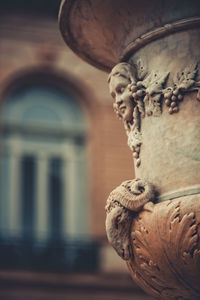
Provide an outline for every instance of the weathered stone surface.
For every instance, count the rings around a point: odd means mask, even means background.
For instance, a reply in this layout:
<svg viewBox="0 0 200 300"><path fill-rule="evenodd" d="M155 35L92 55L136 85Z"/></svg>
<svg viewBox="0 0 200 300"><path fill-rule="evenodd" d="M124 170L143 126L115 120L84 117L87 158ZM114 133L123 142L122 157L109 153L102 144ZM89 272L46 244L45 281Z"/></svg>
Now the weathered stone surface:
<svg viewBox="0 0 200 300"><path fill-rule="evenodd" d="M174 299L195 300L200 299L200 294L199 277L200 273L199 269L200 265L200 243L199 239L200 229L199 222L200 224L200 199L199 195L193 195L160 203L155 205L152 211L143 211L135 218L131 230L131 242L134 255L134 259L127 263L131 274L134 280L145 290L150 293L158 299Z"/></svg>
<svg viewBox="0 0 200 300"><path fill-rule="evenodd" d="M141 39L145 39L143 35L162 26L176 22L182 19L194 17L198 16L199 6L199 1L191 1L175 0L177 1L169 0L149 0L118 0L113 2L113 0L63 0L61 5L59 21L62 35L69 47L81 57L93 65L104 70L109 71L113 68L131 47L133 42L136 41L136 44L141 44ZM164 28L161 28L161 31L157 32L156 35L163 35ZM174 29L168 26L165 31L173 31ZM147 36L147 43L151 37ZM180 24L178 30L180 30Z"/></svg>
<svg viewBox="0 0 200 300"><path fill-rule="evenodd" d="M106 210L107 214L106 227L109 240L117 252L128 264L133 279L146 291L158 299L191 300L200 300L200 216L199 212L200 204L200 137L199 133L200 123L199 119L200 109L200 59L199 55L200 43L200 2L195 0L189 2L177 0L171 1L164 0L142 1L114 1L110 0L100 1L69 1L63 1L60 17L60 25L63 36L68 45L80 56L94 65L105 70L112 70L108 78L110 93L114 99L113 108L123 123L128 137L128 144L134 156L136 177L152 186L153 194L140 203L139 209L126 204L135 203L135 193L127 185L128 193L124 186L128 181L117 188L111 193L107 201ZM145 187L141 185L140 194L145 194Z"/></svg>

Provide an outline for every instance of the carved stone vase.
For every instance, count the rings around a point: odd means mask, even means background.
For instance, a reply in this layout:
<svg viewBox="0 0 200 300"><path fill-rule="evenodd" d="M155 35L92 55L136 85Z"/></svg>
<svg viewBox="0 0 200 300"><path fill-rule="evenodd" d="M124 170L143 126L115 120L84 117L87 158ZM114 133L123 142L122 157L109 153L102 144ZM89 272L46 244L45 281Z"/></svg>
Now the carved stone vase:
<svg viewBox="0 0 200 300"><path fill-rule="evenodd" d="M200 299L200 0L194 0L98 0L63 0L60 12L60 28L64 39L74 52L93 65L110 73L108 81L114 109L124 125L128 140L128 144L133 154L136 178L125 181L110 194L106 207L106 229L109 240L119 255L126 261L134 281L148 293L159 299L189 300Z"/></svg>

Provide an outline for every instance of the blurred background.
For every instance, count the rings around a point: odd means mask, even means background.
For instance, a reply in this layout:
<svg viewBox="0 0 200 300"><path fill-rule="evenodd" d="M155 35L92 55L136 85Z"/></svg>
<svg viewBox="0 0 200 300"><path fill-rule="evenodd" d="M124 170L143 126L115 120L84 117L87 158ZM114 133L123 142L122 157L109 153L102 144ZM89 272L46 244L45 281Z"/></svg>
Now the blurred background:
<svg viewBox="0 0 200 300"><path fill-rule="evenodd" d="M122 125L113 112L111 97L108 92L107 75L79 59L64 43L58 28L57 19L60 0L1 0L0 7L0 300L13 299L46 299L51 300L70 299L74 300L85 299L124 300L128 299L143 300L149 299L131 280L125 264L108 244L105 232L105 202L110 192L123 181L134 177L133 165L130 151L127 146L126 136Z"/></svg>

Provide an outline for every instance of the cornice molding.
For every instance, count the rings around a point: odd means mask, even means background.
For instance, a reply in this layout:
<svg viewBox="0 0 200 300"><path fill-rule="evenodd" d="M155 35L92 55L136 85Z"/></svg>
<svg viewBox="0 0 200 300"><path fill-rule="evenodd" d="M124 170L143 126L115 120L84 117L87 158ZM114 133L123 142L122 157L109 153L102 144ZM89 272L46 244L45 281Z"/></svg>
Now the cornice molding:
<svg viewBox="0 0 200 300"><path fill-rule="evenodd" d="M124 51L121 56L120 59L121 62L125 62L137 51L146 45L156 40L167 36L174 33L190 29L197 27L200 27L200 17L192 17L194 18L189 18L180 20L170 24L167 24L154 30L148 32L142 35L128 45L124 50Z"/></svg>

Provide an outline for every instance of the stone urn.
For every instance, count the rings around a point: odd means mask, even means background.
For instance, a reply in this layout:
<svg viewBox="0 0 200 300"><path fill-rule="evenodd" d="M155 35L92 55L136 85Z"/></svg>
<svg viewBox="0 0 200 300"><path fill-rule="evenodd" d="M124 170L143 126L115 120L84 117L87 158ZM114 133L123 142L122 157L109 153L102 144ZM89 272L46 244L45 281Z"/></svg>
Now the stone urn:
<svg viewBox="0 0 200 300"><path fill-rule="evenodd" d="M71 49L89 63L109 73L108 80L109 88L113 101L113 109L124 124L129 147L133 154L136 178L125 181L110 194L106 206L106 228L108 239L120 256L126 261L132 277L139 286L157 299L191 300L200 298L200 0L195 0L64 0L61 5L59 20L62 36Z"/></svg>

